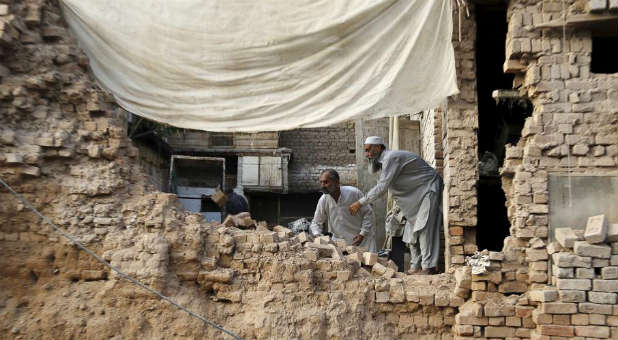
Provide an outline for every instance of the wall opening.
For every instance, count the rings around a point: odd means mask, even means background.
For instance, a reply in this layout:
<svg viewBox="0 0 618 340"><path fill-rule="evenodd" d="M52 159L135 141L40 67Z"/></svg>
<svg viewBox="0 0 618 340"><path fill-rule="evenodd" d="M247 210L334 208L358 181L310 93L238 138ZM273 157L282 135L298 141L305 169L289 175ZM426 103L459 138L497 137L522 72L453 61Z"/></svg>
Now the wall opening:
<svg viewBox="0 0 618 340"><path fill-rule="evenodd" d="M251 216L258 221L266 221L270 225L282 225L287 227L288 223L304 217L308 219L312 219L319 199L322 194L318 192L281 194L265 192L247 192L246 195L249 199Z"/></svg>
<svg viewBox="0 0 618 340"><path fill-rule="evenodd" d="M612 25L603 25L598 27L592 31L592 48L590 70L591 73L605 74L618 73L618 60L614 51L618 43L618 25L614 24Z"/></svg>
<svg viewBox="0 0 618 340"><path fill-rule="evenodd" d="M525 119L531 112L531 105L527 100L519 98L517 92L500 90L498 89L513 89L513 75L503 73L504 48L496 48L506 44L507 22L506 17L507 9L505 3L492 3L490 4L477 4L476 9L477 31L477 40L476 55L479 122L478 139L479 171L479 180L477 184L477 215L478 219L476 238L478 248L498 251L502 250L504 238L509 234L510 225L505 204L506 200L498 170L504 161L506 144L516 144L520 137Z"/></svg>

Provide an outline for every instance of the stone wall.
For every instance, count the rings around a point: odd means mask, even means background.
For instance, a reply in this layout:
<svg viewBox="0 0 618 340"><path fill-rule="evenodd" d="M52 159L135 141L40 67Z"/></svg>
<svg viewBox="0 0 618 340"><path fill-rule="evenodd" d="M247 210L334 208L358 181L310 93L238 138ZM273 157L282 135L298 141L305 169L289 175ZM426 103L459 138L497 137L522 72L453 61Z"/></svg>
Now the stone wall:
<svg viewBox="0 0 618 340"><path fill-rule="evenodd" d="M319 190L319 173L326 168L334 168L341 173L342 184L357 186L355 163L355 131L353 123L343 123L336 126L324 128L300 129L280 132L279 146L292 149L292 159L289 164L289 192L306 192Z"/></svg>

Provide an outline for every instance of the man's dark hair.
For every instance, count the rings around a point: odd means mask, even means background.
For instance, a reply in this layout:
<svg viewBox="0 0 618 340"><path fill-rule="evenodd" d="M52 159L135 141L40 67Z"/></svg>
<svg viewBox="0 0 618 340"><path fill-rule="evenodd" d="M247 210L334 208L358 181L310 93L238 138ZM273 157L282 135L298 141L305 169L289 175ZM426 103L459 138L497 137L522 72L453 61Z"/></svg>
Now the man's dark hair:
<svg viewBox="0 0 618 340"><path fill-rule="evenodd" d="M328 178L333 181L339 182L340 178L338 173L336 170L329 168L322 170L321 174L319 175L322 175L326 173L328 173Z"/></svg>

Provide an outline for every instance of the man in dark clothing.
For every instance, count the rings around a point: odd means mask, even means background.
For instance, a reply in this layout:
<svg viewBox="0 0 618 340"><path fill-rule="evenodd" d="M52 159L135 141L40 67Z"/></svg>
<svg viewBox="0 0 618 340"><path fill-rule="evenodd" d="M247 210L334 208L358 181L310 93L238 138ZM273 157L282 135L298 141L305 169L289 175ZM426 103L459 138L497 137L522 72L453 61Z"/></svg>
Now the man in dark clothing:
<svg viewBox="0 0 618 340"><path fill-rule="evenodd" d="M211 197L214 202L219 206L222 211L224 215L235 215L244 212L249 212L249 208L247 200L242 196L236 193L232 190L229 190L224 193L219 191Z"/></svg>
<svg viewBox="0 0 618 340"><path fill-rule="evenodd" d="M226 195L225 205L224 209L225 213L230 215L234 215L238 214L242 212L249 212L249 207L246 199L242 196L231 191Z"/></svg>

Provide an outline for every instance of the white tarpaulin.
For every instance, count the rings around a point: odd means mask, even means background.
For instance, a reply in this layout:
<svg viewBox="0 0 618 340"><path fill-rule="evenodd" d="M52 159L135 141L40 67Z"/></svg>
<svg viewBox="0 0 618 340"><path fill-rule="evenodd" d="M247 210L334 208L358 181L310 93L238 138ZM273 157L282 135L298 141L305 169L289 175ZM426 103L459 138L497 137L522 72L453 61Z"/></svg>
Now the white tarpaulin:
<svg viewBox="0 0 618 340"><path fill-rule="evenodd" d="M149 119L179 127L212 131L268 131L325 126L351 119L377 118L395 114L412 113L436 107L448 96L457 93L454 56L451 40L452 30L451 0L117 0L62 0L64 12L70 28L89 57L91 66L99 83L114 95L119 105L129 111Z"/></svg>

